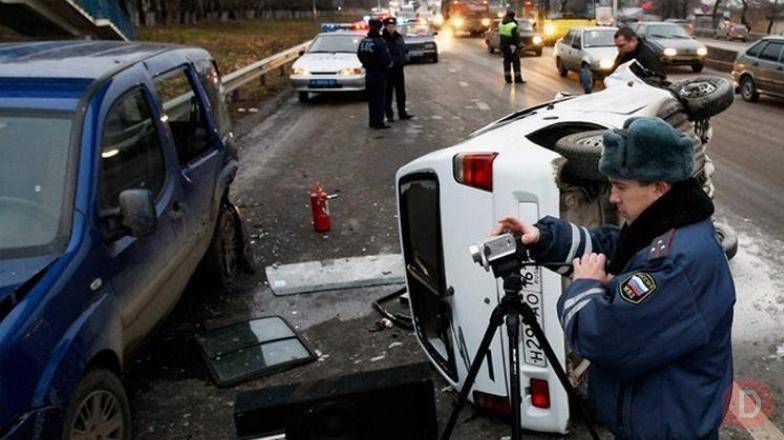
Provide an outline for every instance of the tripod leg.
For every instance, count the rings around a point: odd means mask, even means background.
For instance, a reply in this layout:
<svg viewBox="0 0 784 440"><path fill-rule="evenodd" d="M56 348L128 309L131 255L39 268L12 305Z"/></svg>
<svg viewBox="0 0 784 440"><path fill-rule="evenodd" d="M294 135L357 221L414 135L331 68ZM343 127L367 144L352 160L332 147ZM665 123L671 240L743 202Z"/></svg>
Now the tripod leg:
<svg viewBox="0 0 784 440"><path fill-rule="evenodd" d="M577 410L580 416L584 421L593 439L598 440L598 436L581 402L579 397L569 381L550 344L537 320L534 312L525 302L521 303L523 320L531 329L536 339L543 349L548 360L560 382L569 396L576 404Z"/></svg>
<svg viewBox="0 0 784 440"><path fill-rule="evenodd" d="M448 440L451 436L453 430L461 411L466 403L468 395L473 385L480 368L486 356L496 330L503 321L504 313L499 304L492 312L490 319L484 335L478 348L474 358L469 368L469 372L461 389L456 403L451 413L447 424L441 436L441 440Z"/></svg>
<svg viewBox="0 0 784 440"><path fill-rule="evenodd" d="M519 352L519 334L520 320L518 314L513 313L506 315L506 324L508 337L510 364L509 368L510 374L510 391L512 419L512 431L511 440L520 440L521 436L521 417L520 413L521 407L520 369Z"/></svg>

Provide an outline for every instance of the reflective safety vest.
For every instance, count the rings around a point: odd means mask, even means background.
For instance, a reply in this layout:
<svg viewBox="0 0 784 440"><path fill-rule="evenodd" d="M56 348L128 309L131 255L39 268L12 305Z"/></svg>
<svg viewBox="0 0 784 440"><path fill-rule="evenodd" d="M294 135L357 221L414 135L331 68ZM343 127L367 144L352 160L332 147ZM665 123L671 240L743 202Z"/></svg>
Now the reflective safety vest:
<svg viewBox="0 0 784 440"><path fill-rule="evenodd" d="M499 35L501 36L508 37L512 37L513 35L513 30L517 27L517 23L514 21L510 21L510 22L502 24L499 25Z"/></svg>

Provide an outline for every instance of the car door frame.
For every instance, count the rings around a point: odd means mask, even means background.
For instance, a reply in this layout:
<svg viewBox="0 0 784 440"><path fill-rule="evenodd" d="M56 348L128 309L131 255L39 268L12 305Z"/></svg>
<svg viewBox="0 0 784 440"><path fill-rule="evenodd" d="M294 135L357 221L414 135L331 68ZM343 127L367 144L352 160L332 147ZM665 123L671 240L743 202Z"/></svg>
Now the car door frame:
<svg viewBox="0 0 784 440"><path fill-rule="evenodd" d="M575 30L571 28L558 42L559 47L558 54L560 58L562 66L569 70L569 59L571 47L571 43Z"/></svg>

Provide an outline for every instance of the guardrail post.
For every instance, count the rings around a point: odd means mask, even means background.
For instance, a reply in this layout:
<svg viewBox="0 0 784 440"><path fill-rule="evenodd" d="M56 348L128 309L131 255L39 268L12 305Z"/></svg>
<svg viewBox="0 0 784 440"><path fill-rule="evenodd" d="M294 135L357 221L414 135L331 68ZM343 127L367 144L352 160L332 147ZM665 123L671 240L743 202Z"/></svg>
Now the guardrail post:
<svg viewBox="0 0 784 440"><path fill-rule="evenodd" d="M240 99L239 89L238 88L232 91L232 101L234 102L238 102Z"/></svg>
<svg viewBox="0 0 784 440"><path fill-rule="evenodd" d="M265 74L261 74L260 77L260 83L261 87L266 87L267 83L266 80L266 76Z"/></svg>
<svg viewBox="0 0 784 440"><path fill-rule="evenodd" d="M284 77L285 75L285 65L281 65L279 69L280 77Z"/></svg>

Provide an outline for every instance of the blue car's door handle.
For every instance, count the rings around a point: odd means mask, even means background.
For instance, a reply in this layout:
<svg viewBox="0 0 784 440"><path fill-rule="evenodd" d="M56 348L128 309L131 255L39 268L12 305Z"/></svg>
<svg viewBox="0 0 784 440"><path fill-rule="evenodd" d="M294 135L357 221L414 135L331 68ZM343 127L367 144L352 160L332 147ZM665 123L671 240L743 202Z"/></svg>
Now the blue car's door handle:
<svg viewBox="0 0 784 440"><path fill-rule="evenodd" d="M176 201L172 203L171 209L169 215L172 220L177 220L181 219L184 215L184 211L183 207L181 203L177 201Z"/></svg>

